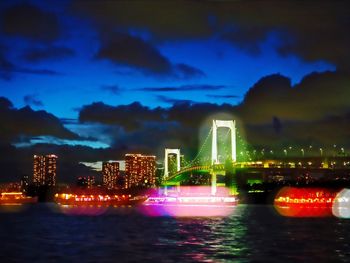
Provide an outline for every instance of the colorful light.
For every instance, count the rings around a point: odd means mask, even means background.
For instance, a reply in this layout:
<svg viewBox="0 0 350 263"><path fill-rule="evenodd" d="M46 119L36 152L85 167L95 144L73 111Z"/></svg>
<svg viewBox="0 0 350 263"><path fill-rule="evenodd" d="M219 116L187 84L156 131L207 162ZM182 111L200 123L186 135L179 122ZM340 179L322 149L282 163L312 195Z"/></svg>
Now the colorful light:
<svg viewBox="0 0 350 263"><path fill-rule="evenodd" d="M333 215L339 218L350 218L350 189L344 189L340 191L336 196L333 203L332 210Z"/></svg>
<svg viewBox="0 0 350 263"><path fill-rule="evenodd" d="M218 187L218 194L215 196L210 195L210 187L202 187L198 186L196 187L181 187L180 191L173 192L169 191L167 195L150 196L139 208L140 212L148 216L160 216L183 217L225 217L231 215L237 205L237 197L228 195L229 189L222 187Z"/></svg>

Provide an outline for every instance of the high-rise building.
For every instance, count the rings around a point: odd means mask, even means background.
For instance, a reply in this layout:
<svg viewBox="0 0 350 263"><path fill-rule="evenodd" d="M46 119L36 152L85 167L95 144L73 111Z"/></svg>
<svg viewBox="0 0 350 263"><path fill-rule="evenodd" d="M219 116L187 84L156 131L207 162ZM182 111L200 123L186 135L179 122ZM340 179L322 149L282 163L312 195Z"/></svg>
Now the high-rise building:
<svg viewBox="0 0 350 263"><path fill-rule="evenodd" d="M151 156L138 154L125 154L125 188L129 188L138 186L142 187L149 186L155 186L155 175L156 167L155 156Z"/></svg>
<svg viewBox="0 0 350 263"><path fill-rule="evenodd" d="M55 155L52 154L48 155L34 155L33 170L33 183L37 185L42 185L53 186L56 184L57 164L57 158L59 158Z"/></svg>
<svg viewBox="0 0 350 263"><path fill-rule="evenodd" d="M80 187L91 189L92 188L95 186L95 177L93 176L79 176L77 179L76 185Z"/></svg>
<svg viewBox="0 0 350 263"><path fill-rule="evenodd" d="M114 189L118 187L119 171L119 162L103 162L102 169L102 173L103 185L108 189Z"/></svg>

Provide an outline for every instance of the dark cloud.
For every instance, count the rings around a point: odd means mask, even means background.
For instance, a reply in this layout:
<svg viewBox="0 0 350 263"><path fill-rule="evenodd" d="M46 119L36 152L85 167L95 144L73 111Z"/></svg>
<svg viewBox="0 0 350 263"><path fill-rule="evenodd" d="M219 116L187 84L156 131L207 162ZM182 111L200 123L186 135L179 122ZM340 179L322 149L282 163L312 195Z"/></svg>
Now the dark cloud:
<svg viewBox="0 0 350 263"><path fill-rule="evenodd" d="M102 85L101 88L101 90L109 92L116 95L117 93L118 95L121 91L121 88L117 85Z"/></svg>
<svg viewBox="0 0 350 263"><path fill-rule="evenodd" d="M158 95L157 98L159 101L171 104L173 105L174 104L178 104L191 103L189 104L196 103L192 100L182 99L176 99L171 97L160 95Z"/></svg>
<svg viewBox="0 0 350 263"><path fill-rule="evenodd" d="M34 5L27 3L23 3L16 5L12 6L5 10L1 15L1 28L4 33L8 35L25 37L29 39L47 42L56 40L60 34L60 28L57 16L53 13L44 11L38 7Z"/></svg>
<svg viewBox="0 0 350 263"><path fill-rule="evenodd" d="M107 59L118 65L126 66L137 69L146 74L152 74L158 76L162 76L182 79L186 79L205 76L204 72L191 66L184 64L179 64L173 65L155 46L139 37L120 32L109 33L107 38L102 39L102 43L101 47L97 53L95 58L102 59Z"/></svg>
<svg viewBox="0 0 350 263"><path fill-rule="evenodd" d="M9 80L12 79L14 73L28 74L43 75L60 75L61 73L52 70L46 69L34 69L20 66L16 65L11 62L2 54L0 49L0 78L5 80Z"/></svg>
<svg viewBox="0 0 350 263"><path fill-rule="evenodd" d="M344 72L324 72L322 73L313 73L305 76L299 84L292 86L289 78L277 74L268 76L261 79L248 91L242 103L239 108L239 113L246 122L251 123L264 123L269 122L274 115L284 121L311 121L320 119L329 116L343 114L350 110L350 105L348 99L350 96L349 82L350 84L350 75Z"/></svg>
<svg viewBox="0 0 350 263"><path fill-rule="evenodd" d="M350 54L347 49L350 44L350 36L348 32L350 24L350 1L301 1L287 0L285 1L208 1L204 3L199 1L166 1L162 2L156 1L138 2L104 1L90 1L83 4L79 1L73 1L73 10L80 12L88 17L102 28L107 25L123 30L134 28L141 30L148 30L155 41L159 40L163 41L185 39L204 39L214 36L218 36L222 39L228 41L237 47L254 55L260 54L260 43L272 34L278 37L277 47L281 54L296 54L307 60L313 61L318 60L325 60L336 65L343 70L349 70Z"/></svg>
<svg viewBox="0 0 350 263"><path fill-rule="evenodd" d="M221 35L221 39L225 40L233 44L242 50L243 50L255 56L259 55L261 51L260 48L259 44L266 38L268 30L265 28L261 28L258 26L254 27L256 26L248 27L240 26L228 32L226 32Z"/></svg>
<svg viewBox="0 0 350 263"><path fill-rule="evenodd" d="M4 98L1 99L0 116L0 122L5 124L0 131L0 142L15 142L23 138L29 138L38 136L47 135L65 139L80 139L80 137L74 133L65 128L60 121L60 120L53 115L44 111L33 111L29 106L19 109L13 108L11 102Z"/></svg>
<svg viewBox="0 0 350 263"><path fill-rule="evenodd" d="M209 116L216 114L225 112L229 113L234 111L235 107L228 104L224 104L220 105L208 103L195 103L189 100L179 100L168 98L163 98L170 103L175 102L173 106L166 108L157 107L154 110L144 106L137 102L127 105L113 106L107 105L101 102L83 106L82 110L80 111L79 118L80 122L91 122L109 125L117 125L122 127L128 131L132 131L143 128L146 123L169 123L176 122L182 127L197 127Z"/></svg>
<svg viewBox="0 0 350 263"><path fill-rule="evenodd" d="M186 64L181 63L174 66L175 74L181 79L190 79L195 77L197 78L201 77L205 77L206 75L202 70L195 68Z"/></svg>
<svg viewBox="0 0 350 263"><path fill-rule="evenodd" d="M0 109L4 110L13 108L13 105L11 101L6 98L2 97L0 97Z"/></svg>
<svg viewBox="0 0 350 263"><path fill-rule="evenodd" d="M84 105L79 113L79 120L82 122L97 122L105 124L116 124L121 126L128 130L133 130L141 127L142 122L149 121L162 121L163 119L161 108L151 109L137 102L127 105L122 105L113 107L105 104L101 102L97 102L90 105Z"/></svg>
<svg viewBox="0 0 350 263"><path fill-rule="evenodd" d="M289 122L283 121L276 126L276 122L272 121L271 123L250 125L246 125L246 133L247 139L251 145L267 148L279 150L276 154L282 156L283 152L282 151L283 147L292 147L292 149L288 150L290 155L300 155L300 148L309 148L309 145L313 146L312 153L314 155L319 155L319 148L323 148L324 154L331 156L338 153L334 153L334 145L338 145L338 152L341 147L349 149L350 148L350 144L348 139L350 135L350 121L349 114L337 115L339 116L326 117L318 120L306 122L300 121Z"/></svg>
<svg viewBox="0 0 350 263"><path fill-rule="evenodd" d="M157 38L166 39L177 39L182 38L205 37L213 33L208 17L210 9L216 5L210 2L201 3L194 1L149 1L145 2L141 1L136 2L110 1L87 1L89 2L72 1L72 8L73 12L80 13L89 17L102 28L107 25L120 29L130 28L149 29ZM210 15L216 15L211 12Z"/></svg>
<svg viewBox="0 0 350 263"><path fill-rule="evenodd" d="M340 68L349 70L349 62L350 55L347 48L350 44L350 38L347 32L350 24L350 3L347 1L322 1L318 2L310 1L291 1L239 1L227 4L226 9L219 12L219 18L223 24L231 24L232 29L227 32L223 33L222 37L237 46L252 53L258 54L260 50L259 44L271 34L275 34L279 40L277 45L281 54L296 54L309 61L321 60L325 60L336 65Z"/></svg>
<svg viewBox="0 0 350 263"><path fill-rule="evenodd" d="M43 106L43 102L42 101L38 99L36 94L31 94L24 96L24 98L23 99L25 104L31 106L41 107Z"/></svg>
<svg viewBox="0 0 350 263"><path fill-rule="evenodd" d="M186 85L178 86L158 87L148 87L137 89L137 90L141 91L160 92L177 92L196 91L204 91L215 90L219 90L227 88L227 86L223 85L213 85L203 84L199 84L197 85Z"/></svg>
<svg viewBox="0 0 350 263"><path fill-rule="evenodd" d="M75 54L74 50L71 49L66 47L58 46L46 46L48 47L34 48L33 48L25 50L22 56L26 61L31 62L39 62L43 60L52 60L63 59L71 57Z"/></svg>
<svg viewBox="0 0 350 263"><path fill-rule="evenodd" d="M171 74L172 70L172 66L169 60L165 57L154 47L145 41L138 37L133 36L123 33L114 33L109 39L104 41L100 49L97 54L97 58L104 59L108 59L118 64L124 65L140 69L149 72L161 75L166 75Z"/></svg>
<svg viewBox="0 0 350 263"><path fill-rule="evenodd" d="M123 127L124 129L112 129L108 133L115 141L114 145L124 149L139 149L151 151L161 145L168 145L164 142L172 141L192 149L189 153L194 153L198 143L199 128L204 125L210 127L212 118L231 118L236 120L239 133L254 147L259 147L280 149L289 145L299 147L311 144L326 148L326 146L334 143L350 146L347 140L350 135L350 105L348 101L350 89L348 89L350 81L348 74L339 72L324 72L322 73L313 73L305 77L300 83L293 86L290 79L278 74L267 76L258 81L247 93L242 103L237 106L226 104L195 103L190 100L175 99L163 96L158 98L173 104L172 107L152 109L136 104L114 107L99 103L84 106L80 114L81 121L89 121L113 127ZM181 134L177 127L181 127L185 131ZM148 138L159 138L154 141Z"/></svg>
<svg viewBox="0 0 350 263"><path fill-rule="evenodd" d="M210 98L223 99L236 99L241 97L237 95L228 95L212 94L207 94L206 96Z"/></svg>
<svg viewBox="0 0 350 263"><path fill-rule="evenodd" d="M12 79L11 78L11 71L13 70L14 66L11 62L8 61L6 57L2 53L0 49L0 78L6 80Z"/></svg>

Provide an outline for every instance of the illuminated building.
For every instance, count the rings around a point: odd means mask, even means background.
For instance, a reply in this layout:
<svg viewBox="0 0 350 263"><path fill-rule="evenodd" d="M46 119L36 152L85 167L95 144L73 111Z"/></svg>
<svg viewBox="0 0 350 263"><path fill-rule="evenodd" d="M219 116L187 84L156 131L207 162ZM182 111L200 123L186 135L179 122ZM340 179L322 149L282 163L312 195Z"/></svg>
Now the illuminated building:
<svg viewBox="0 0 350 263"><path fill-rule="evenodd" d="M79 178L78 176L77 182L77 186L89 188L89 189L93 187L95 184L95 177L93 176L80 176Z"/></svg>
<svg viewBox="0 0 350 263"><path fill-rule="evenodd" d="M59 158L55 155L51 154L46 156L40 155L34 155L33 170L33 183L36 185L42 185L53 186L56 184L57 162L57 158Z"/></svg>
<svg viewBox="0 0 350 263"><path fill-rule="evenodd" d="M125 154L125 188L137 187L154 186L155 184L156 160L155 162L156 157L155 156L136 154Z"/></svg>
<svg viewBox="0 0 350 263"><path fill-rule="evenodd" d="M108 189L114 189L118 187L119 169L119 162L103 162L102 169L103 185Z"/></svg>

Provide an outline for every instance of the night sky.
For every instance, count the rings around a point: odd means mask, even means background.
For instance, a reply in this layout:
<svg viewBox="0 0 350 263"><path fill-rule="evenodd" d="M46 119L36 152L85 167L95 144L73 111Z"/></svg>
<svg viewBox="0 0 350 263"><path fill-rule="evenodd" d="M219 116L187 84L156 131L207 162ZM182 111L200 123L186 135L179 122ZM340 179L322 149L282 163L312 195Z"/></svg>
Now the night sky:
<svg viewBox="0 0 350 263"><path fill-rule="evenodd" d="M86 1L62 0L26 1L0 1L0 181L18 180L24 174L31 174L33 154L56 153L59 157L59 181L74 181L76 176L95 174L93 170L81 163L121 159L126 152L155 153L161 161L165 146L180 148L190 160L196 153L213 117L237 119L238 132L250 149L280 152L287 147L295 149L307 148L315 155L321 146L325 153L343 149L350 154L350 6L348 1L132 1L92 0Z"/></svg>

